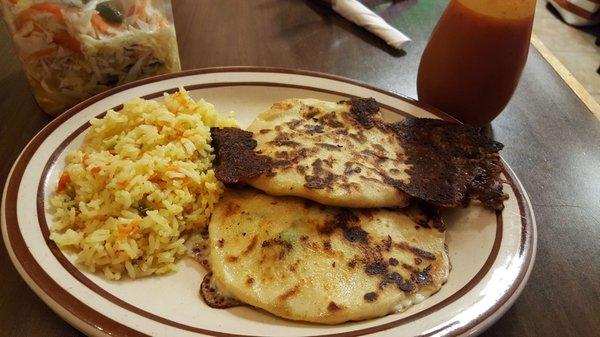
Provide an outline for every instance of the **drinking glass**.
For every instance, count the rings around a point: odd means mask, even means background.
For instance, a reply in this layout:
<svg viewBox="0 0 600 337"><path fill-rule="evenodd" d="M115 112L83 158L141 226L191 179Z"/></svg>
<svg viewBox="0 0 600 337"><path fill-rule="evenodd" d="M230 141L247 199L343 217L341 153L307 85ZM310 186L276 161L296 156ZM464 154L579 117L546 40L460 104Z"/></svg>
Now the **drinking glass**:
<svg viewBox="0 0 600 337"><path fill-rule="evenodd" d="M490 123L505 107L514 93L527 59L535 9L535 0L451 0L447 8L434 30L422 57L418 73L417 85L419 100L436 107L459 120L472 125L481 126Z"/></svg>

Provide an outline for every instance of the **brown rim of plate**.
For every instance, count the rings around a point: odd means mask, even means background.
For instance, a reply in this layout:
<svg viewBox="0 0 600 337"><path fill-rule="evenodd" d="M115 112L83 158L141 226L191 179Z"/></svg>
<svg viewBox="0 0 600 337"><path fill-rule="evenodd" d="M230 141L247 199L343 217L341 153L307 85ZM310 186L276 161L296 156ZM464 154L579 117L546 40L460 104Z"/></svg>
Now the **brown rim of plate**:
<svg viewBox="0 0 600 337"><path fill-rule="evenodd" d="M206 73L229 72L260 72L287 73L325 78L340 81L370 89L397 98L424 109L443 119L450 119L446 115L421 103L398 94L380 89L346 78L314 72L276 68L236 67L199 69L173 74L167 74L130 83L95 96L73 107L50 123L39 132L26 147L15 164L6 188L5 202L5 213L7 236L15 257L28 277L50 298L83 323L102 332L112 335L145 336L144 334L109 318L87 306L58 285L42 268L29 252L19 228L16 210L18 189L25 169L30 159L47 136L69 118L90 105L108 96L139 85L156 82L166 79ZM48 170L56 160L60 151L78 135L88 127L86 123L69 136L54 152L43 171L37 194L38 216L45 240L53 254L65 269L83 284L109 301L146 318L184 330L220 336L247 336L224 333L198 328L171 321L139 309L115 297L95 284L69 262L53 242L48 239L48 229L44 214L44 191ZM481 270L459 291L432 307L411 316L377 326L358 330L321 336L355 336L386 330L415 320L430 314L455 301L475 286L487 273L495 261L500 246L502 235L502 217L498 213L496 237L492 250ZM525 255L525 266L530 266L533 253L532 239L533 221L530 208L525 203L521 186L517 183L513 172L503 162L505 174L516 196L523 222L519 255ZM523 281L527 271L527 267L521 269L516 281L497 303L467 325L451 332L452 335L463 333L480 324L498 310L511 298ZM209 87L224 86L255 85L292 87L324 92L350 97L346 94L317 88L276 83L256 82L230 82L187 86L190 90ZM442 329L450 328L458 322L448 322ZM143 97L153 98L161 95L163 91ZM392 111L399 112L396 108L383 107Z"/></svg>

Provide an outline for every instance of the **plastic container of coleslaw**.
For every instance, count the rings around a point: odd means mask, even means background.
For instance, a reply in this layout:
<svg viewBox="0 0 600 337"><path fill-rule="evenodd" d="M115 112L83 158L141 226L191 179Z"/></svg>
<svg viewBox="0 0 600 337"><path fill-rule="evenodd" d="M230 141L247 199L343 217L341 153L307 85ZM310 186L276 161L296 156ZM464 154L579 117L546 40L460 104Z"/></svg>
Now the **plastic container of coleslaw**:
<svg viewBox="0 0 600 337"><path fill-rule="evenodd" d="M84 99L121 84L135 80L165 73L180 71L180 62L170 0L0 0L3 15L13 39L20 60L35 97L42 109L48 113L55 116Z"/></svg>

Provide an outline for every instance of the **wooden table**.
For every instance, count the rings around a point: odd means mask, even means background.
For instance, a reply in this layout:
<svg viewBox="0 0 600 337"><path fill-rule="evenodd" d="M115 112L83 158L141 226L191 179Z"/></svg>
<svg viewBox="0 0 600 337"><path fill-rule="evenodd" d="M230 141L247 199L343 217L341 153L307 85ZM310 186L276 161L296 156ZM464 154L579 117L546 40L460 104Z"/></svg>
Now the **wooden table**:
<svg viewBox="0 0 600 337"><path fill-rule="evenodd" d="M503 156L522 181L533 202L539 232L538 257L529 283L515 305L483 336L597 336L600 331L600 191L600 123L538 53L533 48L517 93L506 110L492 125L495 137L506 145ZM383 0L365 1L415 40L404 52L395 52L374 37L319 6L297 0L176 0L174 10L183 67L187 69L201 67L236 65L278 66L321 71L345 76L411 96L416 98L416 74L420 56L432 29L447 1L431 0L409 0L388 8ZM23 147L51 119L40 111L28 89L25 78L11 49L5 27L0 33L0 178L2 186L12 164ZM76 336L81 335L50 310L23 282L10 262L5 249L0 248L0 336Z"/></svg>

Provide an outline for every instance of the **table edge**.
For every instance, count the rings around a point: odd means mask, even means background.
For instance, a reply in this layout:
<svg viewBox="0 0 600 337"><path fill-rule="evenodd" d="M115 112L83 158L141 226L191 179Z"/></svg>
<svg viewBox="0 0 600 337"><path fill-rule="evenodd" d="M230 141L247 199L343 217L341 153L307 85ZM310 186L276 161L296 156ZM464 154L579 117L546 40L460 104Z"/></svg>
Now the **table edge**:
<svg viewBox="0 0 600 337"><path fill-rule="evenodd" d="M595 99L562 63L539 38L534 32L531 38L531 44L541 55L544 59L553 69L565 83L576 95L598 120L600 120L600 103L595 100Z"/></svg>

